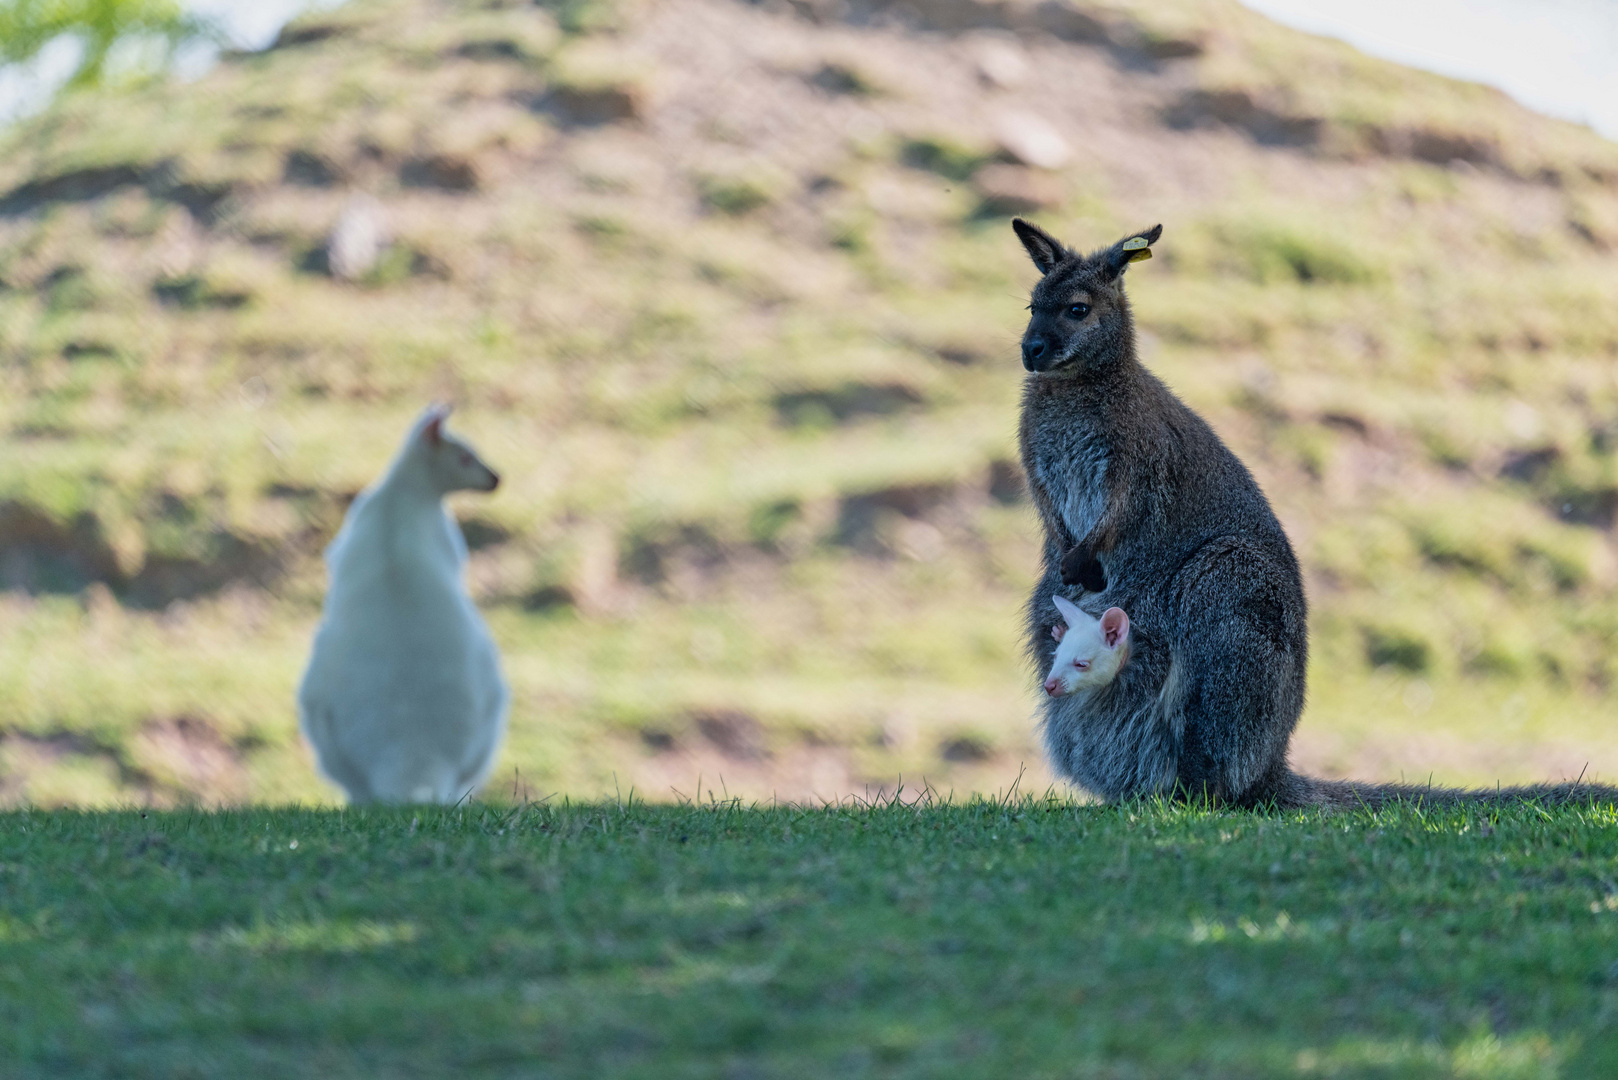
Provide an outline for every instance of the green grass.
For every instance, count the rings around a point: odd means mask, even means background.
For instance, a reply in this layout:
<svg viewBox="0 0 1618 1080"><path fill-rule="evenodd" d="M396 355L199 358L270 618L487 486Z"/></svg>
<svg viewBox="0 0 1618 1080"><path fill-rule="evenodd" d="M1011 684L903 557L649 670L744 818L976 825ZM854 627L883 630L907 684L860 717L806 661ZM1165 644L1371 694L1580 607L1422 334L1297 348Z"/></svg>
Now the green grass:
<svg viewBox="0 0 1618 1080"><path fill-rule="evenodd" d="M1224 813L1153 804L1100 809L1049 798L819 808L567 803L455 809L15 812L0 816L0 1073L28 1077L830 1077L1598 1077L1618 1069L1618 815L1613 808L1424 811L1417 806L1333 816Z"/></svg>

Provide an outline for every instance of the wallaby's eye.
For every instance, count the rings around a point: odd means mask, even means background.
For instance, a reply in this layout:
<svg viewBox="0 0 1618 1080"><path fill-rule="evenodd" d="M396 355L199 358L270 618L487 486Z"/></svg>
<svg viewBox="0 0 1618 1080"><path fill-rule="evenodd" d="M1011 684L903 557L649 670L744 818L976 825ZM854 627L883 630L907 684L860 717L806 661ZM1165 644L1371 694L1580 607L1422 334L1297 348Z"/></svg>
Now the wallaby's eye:
<svg viewBox="0 0 1618 1080"><path fill-rule="evenodd" d="M1075 667L1081 670L1087 669L1090 666L1089 661L1081 659L1075 659L1073 663Z"/></svg>
<svg viewBox="0 0 1618 1080"><path fill-rule="evenodd" d="M1090 312L1090 305L1082 303L1077 303L1072 305L1066 310L1069 317L1075 320L1081 320Z"/></svg>

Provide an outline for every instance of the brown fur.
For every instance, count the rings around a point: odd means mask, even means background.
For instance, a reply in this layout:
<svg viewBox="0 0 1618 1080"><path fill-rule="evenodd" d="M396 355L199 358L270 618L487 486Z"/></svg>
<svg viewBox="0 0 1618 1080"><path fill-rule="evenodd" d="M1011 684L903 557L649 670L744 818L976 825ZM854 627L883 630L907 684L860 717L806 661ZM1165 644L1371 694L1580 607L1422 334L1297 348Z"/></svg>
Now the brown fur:
<svg viewBox="0 0 1618 1080"><path fill-rule="evenodd" d="M1023 350L1026 369L1019 438L1027 481L1044 530L1043 573L1029 601L1027 635L1030 656L1041 673L1050 667L1056 593L1094 615L1116 604L1130 615L1132 656L1113 681L1100 691L1045 700L1044 737L1053 764L1076 783L1110 801L1155 794L1244 806L1348 808L1402 801L1477 802L1534 798L1556 803L1618 800L1618 789L1574 783L1479 792L1321 780L1296 774L1287 763L1288 744L1304 703L1307 662L1307 610L1299 567L1287 537L1253 477L1208 425L1140 364L1123 276L1129 263L1162 233L1160 225L1085 256L1036 227L1018 219L1013 226L1043 277L1033 292Z"/></svg>

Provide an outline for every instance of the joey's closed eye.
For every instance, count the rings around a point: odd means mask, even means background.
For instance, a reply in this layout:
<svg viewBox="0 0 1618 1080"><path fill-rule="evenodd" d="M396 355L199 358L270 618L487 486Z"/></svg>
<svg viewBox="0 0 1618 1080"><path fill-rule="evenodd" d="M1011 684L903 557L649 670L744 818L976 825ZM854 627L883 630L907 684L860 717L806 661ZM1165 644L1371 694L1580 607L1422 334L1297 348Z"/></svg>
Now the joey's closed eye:
<svg viewBox="0 0 1618 1080"><path fill-rule="evenodd" d="M1066 314L1071 318L1078 320L1082 319L1088 314L1091 309L1090 305L1083 303L1076 303L1068 307Z"/></svg>
<svg viewBox="0 0 1618 1080"><path fill-rule="evenodd" d="M474 462L473 455L468 452L463 451L459 456L461 466L470 467Z"/></svg>

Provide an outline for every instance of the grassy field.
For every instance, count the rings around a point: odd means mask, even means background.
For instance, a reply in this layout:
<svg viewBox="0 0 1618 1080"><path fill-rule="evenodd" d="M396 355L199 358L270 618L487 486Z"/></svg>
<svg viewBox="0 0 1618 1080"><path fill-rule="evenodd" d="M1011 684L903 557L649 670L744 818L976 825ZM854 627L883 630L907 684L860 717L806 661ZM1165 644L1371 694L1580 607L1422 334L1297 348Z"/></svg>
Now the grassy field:
<svg viewBox="0 0 1618 1080"><path fill-rule="evenodd" d="M1618 1074L1618 813L1613 809L1424 812L1414 807L1333 817L1230 814L1156 805L1105 808L1018 797L943 804L779 808L591 803L380 811L281 810L112 812L22 811L0 815L0 1072L9 1077L675 1077L1380 1078L1590 1078Z"/></svg>
<svg viewBox="0 0 1618 1080"><path fill-rule="evenodd" d="M506 480L496 497L456 502L475 549L470 580L504 650L515 694L511 736L488 797L692 793L697 780L762 800L890 791L901 776L961 791L1002 789L1024 768L1044 787L1015 624L1036 563L1035 524L1015 463L1016 341L1032 271L1005 224L1018 209L1082 246L1161 220L1160 257L1130 272L1146 358L1253 466L1300 551L1312 604L1312 696L1297 739L1300 766L1334 775L1465 783L1618 775L1618 256L1618 146L1480 88L1400 68L1277 26L1227 1L1066 4L570 0L547 3L359 0L293 24L274 49L228 59L200 81L79 94L0 134L0 805L332 802L297 735L292 693L322 596L319 550L426 400L442 396ZM389 243L363 274L335 274L331 233L357 194L377 200ZM1045 121L1072 153L1031 163L1005 131Z"/></svg>

